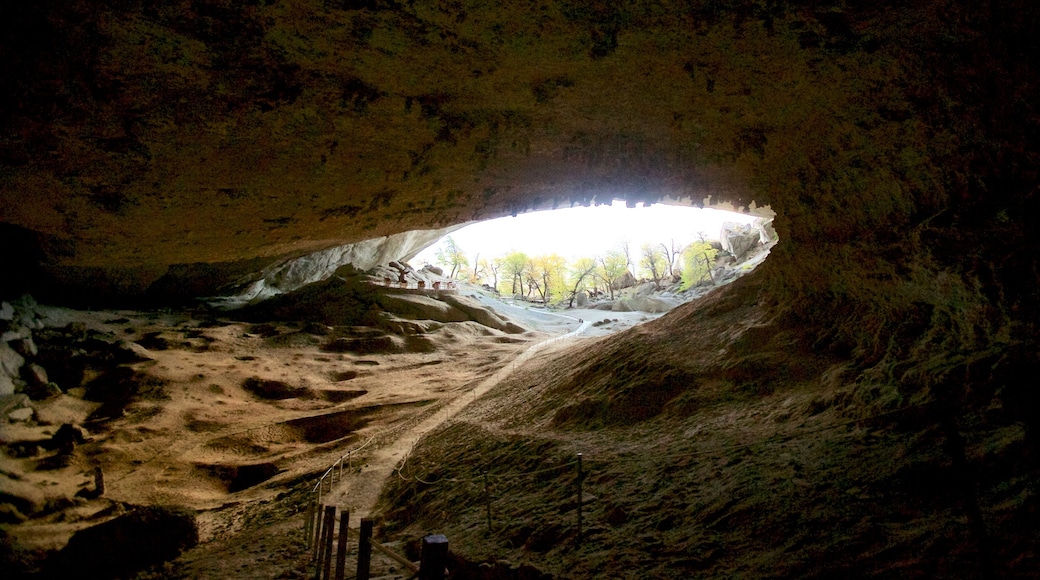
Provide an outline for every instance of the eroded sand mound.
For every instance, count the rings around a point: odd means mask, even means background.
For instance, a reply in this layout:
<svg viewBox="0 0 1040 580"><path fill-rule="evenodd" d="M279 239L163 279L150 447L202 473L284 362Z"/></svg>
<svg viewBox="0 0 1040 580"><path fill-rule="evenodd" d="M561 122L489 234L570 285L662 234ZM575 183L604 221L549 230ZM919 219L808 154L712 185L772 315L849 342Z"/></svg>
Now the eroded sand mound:
<svg viewBox="0 0 1040 580"><path fill-rule="evenodd" d="M319 283L237 313L86 312L48 308L38 341L62 394L31 403L34 414L20 423L0 425L0 504L6 504L8 531L20 549L59 550L74 532L108 520L137 505L176 504L199 510L199 531L204 542L216 540L240 527L252 502L267 502L290 489L305 488L348 448L420 420L515 358L526 346L549 336L525 329L469 297L445 293L427 295L372 286L356 276ZM66 445L48 445L65 423L80 426L83 437ZM94 468L102 467L107 487L99 498L94 489Z"/></svg>

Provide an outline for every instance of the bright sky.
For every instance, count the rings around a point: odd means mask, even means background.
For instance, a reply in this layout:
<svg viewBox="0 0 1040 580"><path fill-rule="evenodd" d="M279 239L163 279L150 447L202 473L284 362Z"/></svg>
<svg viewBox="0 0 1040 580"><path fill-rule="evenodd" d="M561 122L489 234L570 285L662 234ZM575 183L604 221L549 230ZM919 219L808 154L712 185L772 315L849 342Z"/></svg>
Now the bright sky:
<svg viewBox="0 0 1040 580"><path fill-rule="evenodd" d="M477 253L486 258L501 256L515 250L533 256L556 253L570 261L579 257L595 257L619 246L622 239L627 240L634 255L644 243L669 243L673 240L682 245L697 240L701 231L709 241L718 239L722 224L728 222L747 224L754 221L754 216L718 210L657 204L646 207L627 208L624 201L616 201L610 206L578 207L528 213L475 223L449 234L463 250L471 262ZM443 239L419 253L410 263L419 268L425 263L435 264L435 251L442 245Z"/></svg>

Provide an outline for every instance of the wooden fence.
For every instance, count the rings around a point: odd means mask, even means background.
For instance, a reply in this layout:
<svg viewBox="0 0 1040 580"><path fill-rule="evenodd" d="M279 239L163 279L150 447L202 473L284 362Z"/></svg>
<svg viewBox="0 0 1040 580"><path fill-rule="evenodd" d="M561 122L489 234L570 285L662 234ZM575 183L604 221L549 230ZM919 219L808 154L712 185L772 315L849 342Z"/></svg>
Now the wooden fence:
<svg viewBox="0 0 1040 580"><path fill-rule="evenodd" d="M423 537L420 563L414 563L404 556L373 540L374 519L362 518L359 530L349 528L349 510L340 510L335 506L315 502L307 505L303 533L314 567L314 580L344 580L350 548L349 541L352 535L356 543L356 580L370 580L372 555L373 550L401 565L413 575L409 577L421 580L443 580L447 575L448 541L446 537L439 534Z"/></svg>

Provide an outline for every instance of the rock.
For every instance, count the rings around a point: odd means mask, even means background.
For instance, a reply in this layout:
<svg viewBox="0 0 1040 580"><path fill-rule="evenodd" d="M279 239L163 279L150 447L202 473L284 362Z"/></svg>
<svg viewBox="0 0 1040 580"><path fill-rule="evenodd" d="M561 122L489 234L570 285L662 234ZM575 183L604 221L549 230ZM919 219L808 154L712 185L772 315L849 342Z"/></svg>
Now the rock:
<svg viewBox="0 0 1040 580"><path fill-rule="evenodd" d="M12 394L10 395L0 396L0 418L6 417L11 411L21 408L31 408L31 402L26 394Z"/></svg>
<svg viewBox="0 0 1040 580"><path fill-rule="evenodd" d="M11 305L14 311L13 321L30 329L38 329L43 328L40 311L36 302L30 295L26 294L16 300L12 301Z"/></svg>
<svg viewBox="0 0 1040 580"><path fill-rule="evenodd" d="M76 340L83 340L86 338L87 328L85 324L81 322L72 322L65 326L63 330L67 337Z"/></svg>
<svg viewBox="0 0 1040 580"><path fill-rule="evenodd" d="M80 427L67 423L61 426L51 439L43 444L49 449L60 449L67 448L71 445L73 447L78 444L86 443L86 437L84 431Z"/></svg>
<svg viewBox="0 0 1040 580"><path fill-rule="evenodd" d="M11 342L27 338L31 338L32 334L30 329L21 325L16 325L11 328L0 335L0 341L5 342Z"/></svg>
<svg viewBox="0 0 1040 580"><path fill-rule="evenodd" d="M49 380L46 370L43 367L36 363L30 363L22 367L22 377L30 387L37 387L46 386Z"/></svg>
<svg viewBox="0 0 1040 580"><path fill-rule="evenodd" d="M760 231L753 226L730 222L726 222L722 227L720 234L720 239L723 249L730 253L739 260L752 248L760 242Z"/></svg>
<svg viewBox="0 0 1040 580"><path fill-rule="evenodd" d="M125 340L120 340L116 345L116 360L124 364L149 361L155 360L149 351L144 347L139 344Z"/></svg>
<svg viewBox="0 0 1040 580"><path fill-rule="evenodd" d="M10 395L15 393L18 389L15 381L20 375L21 367L25 364L25 359L5 342L0 342L0 395Z"/></svg>
<svg viewBox="0 0 1040 580"><path fill-rule="evenodd" d="M11 378L4 373L0 373L0 396L7 396L15 394L20 389L17 389L15 384Z"/></svg>
<svg viewBox="0 0 1040 580"><path fill-rule="evenodd" d="M14 350L26 358L34 358L38 353L38 348L33 340L31 336L11 342L10 345Z"/></svg>
<svg viewBox="0 0 1040 580"><path fill-rule="evenodd" d="M25 422L31 419L35 413L34 409L25 407L20 407L22 408L15 409L7 413L7 418L9 422Z"/></svg>
<svg viewBox="0 0 1040 580"><path fill-rule="evenodd" d="M584 308L588 303L589 298L587 292L581 291L576 293L575 298L575 305L580 308Z"/></svg>
<svg viewBox="0 0 1040 580"><path fill-rule="evenodd" d="M614 281L612 285L615 290L627 288L634 286L637 282L636 278L630 272L626 272L625 274L618 279Z"/></svg>
<svg viewBox="0 0 1040 580"><path fill-rule="evenodd" d="M427 264L422 269L438 276L443 276L443 269L436 266L431 265Z"/></svg>
<svg viewBox="0 0 1040 580"><path fill-rule="evenodd" d="M25 362L24 357L10 347L7 342L0 342L0 371L10 377L14 378L19 376L20 370Z"/></svg>
<svg viewBox="0 0 1040 580"><path fill-rule="evenodd" d="M32 399L38 401L42 401L61 395L63 392L59 385L53 382L48 382L48 383L36 386L27 386L23 391Z"/></svg>
<svg viewBox="0 0 1040 580"><path fill-rule="evenodd" d="M14 317L14 310L11 304L5 301L0 304L0 320L7 321L12 321Z"/></svg>
<svg viewBox="0 0 1040 580"><path fill-rule="evenodd" d="M194 514L185 508L161 506L149 506L140 508L111 520L76 532L65 547L51 558L46 565L46 577L105 578L130 576L149 567L171 560L198 543L198 532Z"/></svg>

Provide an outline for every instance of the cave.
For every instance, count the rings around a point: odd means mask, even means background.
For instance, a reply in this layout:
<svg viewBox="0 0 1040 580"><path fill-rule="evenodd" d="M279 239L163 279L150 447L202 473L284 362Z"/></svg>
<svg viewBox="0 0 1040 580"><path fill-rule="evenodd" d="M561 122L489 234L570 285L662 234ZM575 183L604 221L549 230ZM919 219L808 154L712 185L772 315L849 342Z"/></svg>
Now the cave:
<svg viewBox="0 0 1040 580"><path fill-rule="evenodd" d="M0 9L0 235L4 310L4 369L31 365L4 379L28 398L70 397L64 411L35 408L28 423L55 430L70 409L86 414L103 376L127 376L118 408L84 427L91 437L67 454L17 433L26 423L5 423L4 439L23 438L2 457L3 557L34 578L50 545L20 547L17 526L58 516L79 526L172 497L164 490L196 488L178 500L229 493L221 482L194 481L192 465L271 465L272 478L237 493L248 524L208 537L177 561L199 576L207 553L266 541L262 530L299 518L323 461L364 441L365 426L335 439L302 437L293 421L348 404L391 426L439 409L438 388L474 391L536 337L503 315L461 296L438 301L376 293L362 282L366 271L405 259L461 224L539 210L623 201L771 211L779 241L754 272L653 320L551 357L557 345L535 355L414 448L409 476L389 480L377 504L385 535L406 543L427 532L446 533L459 575L491 570L500 577L713 577L734 576L1029 577L1039 575L1036 430L1040 400L1035 391L1040 270L1037 79L1040 8L1029 2L766 0L484 3L468 1L199 0L98 3L75 0L4 4ZM58 499L9 474L33 452L48 454L48 469L143 462L110 483L104 511L71 504L79 479ZM573 532L572 475L502 487L493 507L508 531L484 534L484 502L471 483L449 493L426 482L568 469L576 452L588 459L588 530ZM380 406L377 377L405 373L428 389ZM307 566L289 555L279 564L218 573L247 577ZM259 397L240 386L250 377L284 386L279 398ZM287 470L289 456L314 444L313 464ZM191 505L209 522L227 498ZM221 310L205 305L215 297L235 298ZM470 375L442 384L457 365Z"/></svg>

